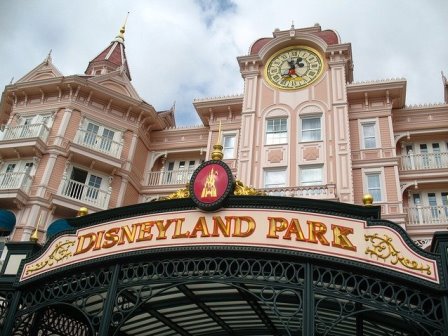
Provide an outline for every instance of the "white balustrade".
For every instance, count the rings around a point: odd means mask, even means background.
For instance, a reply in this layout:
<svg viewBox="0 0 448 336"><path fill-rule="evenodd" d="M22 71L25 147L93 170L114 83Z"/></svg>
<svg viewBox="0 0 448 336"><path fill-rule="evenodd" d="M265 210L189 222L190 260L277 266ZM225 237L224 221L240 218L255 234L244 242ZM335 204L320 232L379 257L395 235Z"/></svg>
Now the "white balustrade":
<svg viewBox="0 0 448 336"><path fill-rule="evenodd" d="M48 139L49 129L46 124L42 123L35 123L37 124L22 125L11 127L7 126L4 131L4 135L2 140L14 140L19 139L34 138L36 137L42 139L44 142Z"/></svg>
<svg viewBox="0 0 448 336"><path fill-rule="evenodd" d="M13 189L20 189L27 193L31 184L32 177L26 172L9 172L7 173L0 173L0 190Z"/></svg>
<svg viewBox="0 0 448 336"><path fill-rule="evenodd" d="M63 184L61 190L61 195L71 199L74 199L86 204L95 206L102 209L107 209L110 197L110 191L109 191L72 180L68 179L63 181Z"/></svg>
<svg viewBox="0 0 448 336"><path fill-rule="evenodd" d="M412 170L438 169L443 168L448 168L448 153L428 153L424 154L410 154L401 156L401 169L405 171Z"/></svg>
<svg viewBox="0 0 448 336"><path fill-rule="evenodd" d="M161 185L175 185L177 184L184 185L188 183L193 173L196 168L192 168L190 169L172 170L157 172L148 172L148 185L152 186Z"/></svg>
<svg viewBox="0 0 448 336"><path fill-rule="evenodd" d="M408 219L407 224L410 225L427 225L448 224L448 206L418 206L414 207L407 207L406 211L408 215Z"/></svg>
<svg viewBox="0 0 448 336"><path fill-rule="evenodd" d="M321 199L334 199L336 198L334 185L315 185L313 186L307 186L287 187L283 187L265 188L259 190L266 193L267 195L272 196L298 197Z"/></svg>
<svg viewBox="0 0 448 336"><path fill-rule="evenodd" d="M108 137L104 137L93 132L87 131L88 130L79 129L75 138L75 143L100 152L107 154L116 158L120 158L121 152L123 147L121 142L112 139Z"/></svg>

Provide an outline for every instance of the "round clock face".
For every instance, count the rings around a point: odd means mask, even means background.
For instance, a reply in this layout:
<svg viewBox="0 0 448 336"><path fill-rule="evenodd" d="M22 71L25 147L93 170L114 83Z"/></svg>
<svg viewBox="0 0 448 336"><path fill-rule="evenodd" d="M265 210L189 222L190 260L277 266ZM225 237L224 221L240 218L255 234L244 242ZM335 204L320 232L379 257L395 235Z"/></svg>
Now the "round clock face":
<svg viewBox="0 0 448 336"><path fill-rule="evenodd" d="M308 86L318 78L323 70L323 61L319 53L315 50L311 48L303 46L299 46L295 47L291 47L281 50L276 53L269 59L265 68L265 76L267 80L272 86L283 89L292 90L299 89Z"/></svg>

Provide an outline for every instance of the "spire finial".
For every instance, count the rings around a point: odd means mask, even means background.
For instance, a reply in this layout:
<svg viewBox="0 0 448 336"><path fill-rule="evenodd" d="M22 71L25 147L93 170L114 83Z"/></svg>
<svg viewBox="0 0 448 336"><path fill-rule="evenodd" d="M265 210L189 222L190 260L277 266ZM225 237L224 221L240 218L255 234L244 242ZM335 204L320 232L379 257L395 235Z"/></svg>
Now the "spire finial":
<svg viewBox="0 0 448 336"><path fill-rule="evenodd" d="M48 65L48 63L50 63L52 59L51 58L52 49L51 48L44 62Z"/></svg>
<svg viewBox="0 0 448 336"><path fill-rule="evenodd" d="M211 156L212 160L222 160L223 158L223 153L222 151L223 147L221 144L221 136L222 132L221 125L221 120L219 123L218 136L218 138L216 143L213 147L212 155Z"/></svg>
<svg viewBox="0 0 448 336"><path fill-rule="evenodd" d="M42 213L41 213L37 222L34 230L32 234L29 239L32 242L37 243L39 239L38 235L38 231L41 223L43 219Z"/></svg>
<svg viewBox="0 0 448 336"><path fill-rule="evenodd" d="M295 29L294 24L294 20L292 20L291 27L290 29L293 30L291 29Z"/></svg>
<svg viewBox="0 0 448 336"><path fill-rule="evenodd" d="M128 18L130 12L127 12L127 14L124 22L119 32L119 33L116 38L117 40L118 38L121 39L123 41L124 41L124 37L125 29Z"/></svg>
<svg viewBox="0 0 448 336"><path fill-rule="evenodd" d="M445 76L443 70L441 72L443 82L445 85L448 84L447 78Z"/></svg>

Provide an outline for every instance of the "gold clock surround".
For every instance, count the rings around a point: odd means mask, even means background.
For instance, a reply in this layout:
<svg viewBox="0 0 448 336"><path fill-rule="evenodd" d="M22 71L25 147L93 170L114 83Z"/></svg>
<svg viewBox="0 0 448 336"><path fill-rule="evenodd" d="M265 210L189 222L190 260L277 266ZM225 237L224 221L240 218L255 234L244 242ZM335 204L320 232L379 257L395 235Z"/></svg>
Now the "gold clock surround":
<svg viewBox="0 0 448 336"><path fill-rule="evenodd" d="M273 87L286 90L296 90L304 88L316 81L322 74L324 67L324 62L320 53L316 50L307 46L292 46L280 50L273 54L267 61L264 71L264 75L267 82Z"/></svg>

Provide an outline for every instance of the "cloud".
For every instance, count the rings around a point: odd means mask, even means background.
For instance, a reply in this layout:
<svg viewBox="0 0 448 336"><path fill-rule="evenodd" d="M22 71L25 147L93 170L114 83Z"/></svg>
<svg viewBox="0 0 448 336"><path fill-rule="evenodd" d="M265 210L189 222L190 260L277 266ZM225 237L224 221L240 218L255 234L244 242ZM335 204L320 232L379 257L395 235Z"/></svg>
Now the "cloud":
<svg viewBox="0 0 448 336"><path fill-rule="evenodd" d="M13 75L16 81L41 62L52 48L53 63L66 75L83 73L91 59L107 46L116 35L127 14L130 10L125 37L126 52L134 85L142 98L159 110L169 109L175 100L177 125L198 124L199 120L192 105L193 99L243 93L243 84L236 58L247 53L252 43L260 37L271 36L275 28L288 29L293 20L296 28L313 26L318 21L324 29L336 29L344 43L351 43L355 67L355 81L403 77L407 79L407 104L440 102L443 98L440 70L447 72L448 46L445 40L448 30L443 14L448 12L448 1L442 0L425 1L379 0L373 2L341 0L298 1L291 5L267 0L225 0L221 1L203 0L135 0L129 3L115 0L65 2L63 7L58 0L24 1L0 1L0 28L3 33L0 54L2 65L0 69L0 84L7 85Z"/></svg>

